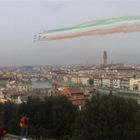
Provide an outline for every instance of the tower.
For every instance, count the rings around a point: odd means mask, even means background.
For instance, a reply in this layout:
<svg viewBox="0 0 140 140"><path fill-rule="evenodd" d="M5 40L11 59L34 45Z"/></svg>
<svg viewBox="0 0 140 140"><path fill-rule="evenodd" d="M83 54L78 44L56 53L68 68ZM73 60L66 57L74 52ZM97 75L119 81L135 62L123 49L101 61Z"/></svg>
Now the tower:
<svg viewBox="0 0 140 140"><path fill-rule="evenodd" d="M107 51L104 51L103 54L103 65L107 65Z"/></svg>

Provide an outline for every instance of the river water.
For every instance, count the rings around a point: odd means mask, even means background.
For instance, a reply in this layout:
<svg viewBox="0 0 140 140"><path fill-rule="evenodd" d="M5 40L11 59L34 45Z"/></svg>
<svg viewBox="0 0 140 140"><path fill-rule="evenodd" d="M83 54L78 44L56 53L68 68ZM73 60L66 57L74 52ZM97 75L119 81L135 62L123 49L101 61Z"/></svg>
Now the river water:
<svg viewBox="0 0 140 140"><path fill-rule="evenodd" d="M47 81L43 82L32 82L32 84L31 84L33 89L37 89L35 88L41 89L52 88L52 84L49 82L45 82Z"/></svg>

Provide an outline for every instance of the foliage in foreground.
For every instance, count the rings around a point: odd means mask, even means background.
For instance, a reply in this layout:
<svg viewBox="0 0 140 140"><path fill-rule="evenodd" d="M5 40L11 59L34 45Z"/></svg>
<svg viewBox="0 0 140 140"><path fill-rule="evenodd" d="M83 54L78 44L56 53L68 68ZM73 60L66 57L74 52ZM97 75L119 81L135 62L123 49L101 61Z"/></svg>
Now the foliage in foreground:
<svg viewBox="0 0 140 140"><path fill-rule="evenodd" d="M0 105L1 110L0 111L1 124L8 129L8 132L12 134L20 134L19 121L21 116L26 115L29 117L29 128L28 132L31 137L40 137L61 138L66 135L71 135L72 133L73 128L72 127L75 120L77 109L77 107L73 105L72 104L67 98L66 98L62 96L58 97L54 97L46 98L44 102L39 99L30 97L27 102L28 103L23 103L19 105L15 105L14 103L9 102Z"/></svg>
<svg viewBox="0 0 140 140"><path fill-rule="evenodd" d="M27 115L30 119L29 135L32 137L39 137L61 139L66 135L70 135L74 139L78 140L83 140L87 139L89 140L108 139L112 139L116 140L121 139L140 139L140 111L139 113L140 108L136 101L131 99L126 99L118 97L112 96L94 96L91 100L86 103L84 107L80 110L70 102L67 98L60 96L56 97L52 97L46 98L43 102L37 98L29 98L27 103L23 103L19 105L13 104L15 103L8 102L4 104L0 104L0 125L7 127L9 133L14 134L20 134L19 120L22 115Z"/></svg>
<svg viewBox="0 0 140 140"><path fill-rule="evenodd" d="M92 140L97 139L95 140L102 139L111 139L115 140L121 139L126 140L131 139L129 140L136 139L140 139L140 116L139 109L140 109L136 101L131 99L126 99L113 96L105 96L99 97L99 96L95 98L92 98L90 102L89 100L83 109L79 114L76 121L75 126L75 135L76 139L85 139Z"/></svg>

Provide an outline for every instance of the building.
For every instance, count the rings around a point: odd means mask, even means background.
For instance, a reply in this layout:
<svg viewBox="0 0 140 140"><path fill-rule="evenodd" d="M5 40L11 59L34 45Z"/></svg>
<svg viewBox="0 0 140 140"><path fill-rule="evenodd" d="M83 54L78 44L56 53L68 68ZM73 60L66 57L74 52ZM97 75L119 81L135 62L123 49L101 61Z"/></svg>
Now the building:
<svg viewBox="0 0 140 140"><path fill-rule="evenodd" d="M72 101L73 104L79 106L80 108L85 104L85 100L84 93L81 89L73 87L62 87L58 88L58 90L59 94L65 96L71 101Z"/></svg>
<svg viewBox="0 0 140 140"><path fill-rule="evenodd" d="M120 85L120 89L126 90L130 90L130 79L128 78L123 78L122 80L121 78Z"/></svg>
<svg viewBox="0 0 140 140"><path fill-rule="evenodd" d="M106 66L107 64L107 51L104 51L103 54L103 65Z"/></svg>
<svg viewBox="0 0 140 140"><path fill-rule="evenodd" d="M138 91L140 91L140 81L138 81Z"/></svg>
<svg viewBox="0 0 140 140"><path fill-rule="evenodd" d="M0 103L4 103L8 101L7 100L4 94L3 95L1 91L0 93Z"/></svg>
<svg viewBox="0 0 140 140"><path fill-rule="evenodd" d="M97 87L101 87L102 85L102 79L100 78L94 78L93 82L94 80L94 86Z"/></svg>
<svg viewBox="0 0 140 140"><path fill-rule="evenodd" d="M32 88L32 92L37 93L41 93L48 94L48 92L52 87L53 86L49 83L33 83Z"/></svg>
<svg viewBox="0 0 140 140"><path fill-rule="evenodd" d="M102 87L106 88L110 88L111 87L111 83L109 78L102 78Z"/></svg>
<svg viewBox="0 0 140 140"><path fill-rule="evenodd" d="M115 79L112 80L112 87L116 89L120 89L120 79L115 78Z"/></svg>
<svg viewBox="0 0 140 140"><path fill-rule="evenodd" d="M81 84L86 86L89 85L89 79L91 79L87 76L80 76L79 79Z"/></svg>
<svg viewBox="0 0 140 140"><path fill-rule="evenodd" d="M15 87L17 88L19 92L23 92L24 91L25 92L32 91L32 89L31 85L27 84L19 84Z"/></svg>
<svg viewBox="0 0 140 140"><path fill-rule="evenodd" d="M78 75L73 75L71 78L71 83L78 84L80 84L81 83Z"/></svg>
<svg viewBox="0 0 140 140"><path fill-rule="evenodd" d="M130 81L130 90L140 91L139 90L139 85L140 79L138 78L139 79L133 78L131 78Z"/></svg>

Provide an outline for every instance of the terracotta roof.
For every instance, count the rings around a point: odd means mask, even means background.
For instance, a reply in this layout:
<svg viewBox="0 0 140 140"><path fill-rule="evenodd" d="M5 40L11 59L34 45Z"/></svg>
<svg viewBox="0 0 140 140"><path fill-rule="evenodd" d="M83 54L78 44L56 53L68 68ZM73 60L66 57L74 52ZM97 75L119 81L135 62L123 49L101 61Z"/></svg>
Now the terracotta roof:
<svg viewBox="0 0 140 140"><path fill-rule="evenodd" d="M74 94L83 93L81 89L73 87L65 87L57 89L63 94L67 96L68 95Z"/></svg>

